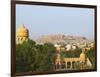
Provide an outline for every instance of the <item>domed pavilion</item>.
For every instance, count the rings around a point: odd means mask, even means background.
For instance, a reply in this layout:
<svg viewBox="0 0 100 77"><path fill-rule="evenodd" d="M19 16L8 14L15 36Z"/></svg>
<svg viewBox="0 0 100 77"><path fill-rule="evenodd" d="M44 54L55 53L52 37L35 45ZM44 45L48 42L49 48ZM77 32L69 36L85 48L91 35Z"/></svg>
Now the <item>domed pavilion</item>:
<svg viewBox="0 0 100 77"><path fill-rule="evenodd" d="M16 35L16 44L23 43L23 42L28 40L29 36L29 32L27 28L23 25L17 30Z"/></svg>

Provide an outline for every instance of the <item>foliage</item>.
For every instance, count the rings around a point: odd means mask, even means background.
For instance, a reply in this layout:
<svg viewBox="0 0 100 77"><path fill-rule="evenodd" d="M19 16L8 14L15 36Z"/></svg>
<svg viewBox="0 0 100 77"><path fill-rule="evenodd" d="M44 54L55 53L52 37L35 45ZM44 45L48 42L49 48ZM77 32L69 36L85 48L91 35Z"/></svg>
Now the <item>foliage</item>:
<svg viewBox="0 0 100 77"><path fill-rule="evenodd" d="M74 57L72 58L76 57L79 57L81 52L82 52L80 48L79 50L77 47L77 49L64 52L62 52L62 57L65 58L66 57L67 58L71 57L69 58Z"/></svg>
<svg viewBox="0 0 100 77"><path fill-rule="evenodd" d="M24 42L21 44L16 45L16 71L17 73L24 72L39 71L48 71L53 70L53 65L54 67L53 63L55 58L55 47L51 44L47 43L43 45L36 45L36 43L34 41L30 40L26 41L28 42Z"/></svg>
<svg viewBox="0 0 100 77"><path fill-rule="evenodd" d="M96 62L95 56L95 52L96 52L94 47L92 48L88 51L87 52L86 54L88 58L89 58L93 65L94 68L95 66L95 60Z"/></svg>

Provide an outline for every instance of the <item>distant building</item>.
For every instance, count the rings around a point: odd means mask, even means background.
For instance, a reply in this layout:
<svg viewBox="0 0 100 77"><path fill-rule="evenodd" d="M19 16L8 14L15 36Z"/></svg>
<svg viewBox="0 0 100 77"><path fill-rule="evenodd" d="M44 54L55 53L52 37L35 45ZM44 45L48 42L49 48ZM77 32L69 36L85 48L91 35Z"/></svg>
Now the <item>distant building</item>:
<svg viewBox="0 0 100 77"><path fill-rule="evenodd" d="M76 45L72 45L72 50L78 49L77 48L77 46Z"/></svg>
<svg viewBox="0 0 100 77"><path fill-rule="evenodd" d="M27 28L23 25L17 30L16 35L16 44L20 44L23 43L23 42L28 40L29 36L29 32Z"/></svg>
<svg viewBox="0 0 100 77"><path fill-rule="evenodd" d="M94 47L94 43L90 43L90 47Z"/></svg>
<svg viewBox="0 0 100 77"><path fill-rule="evenodd" d="M67 44L65 47L67 51L71 50L72 47L71 44Z"/></svg>

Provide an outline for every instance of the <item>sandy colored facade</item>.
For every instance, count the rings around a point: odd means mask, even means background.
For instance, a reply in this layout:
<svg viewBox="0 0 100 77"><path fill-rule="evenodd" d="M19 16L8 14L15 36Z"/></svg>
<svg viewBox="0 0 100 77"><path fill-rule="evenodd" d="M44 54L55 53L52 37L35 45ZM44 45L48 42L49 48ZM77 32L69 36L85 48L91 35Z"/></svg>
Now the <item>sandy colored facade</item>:
<svg viewBox="0 0 100 77"><path fill-rule="evenodd" d="M23 25L17 30L16 35L16 44L20 44L23 43L23 42L28 40L29 36L29 32L27 28Z"/></svg>

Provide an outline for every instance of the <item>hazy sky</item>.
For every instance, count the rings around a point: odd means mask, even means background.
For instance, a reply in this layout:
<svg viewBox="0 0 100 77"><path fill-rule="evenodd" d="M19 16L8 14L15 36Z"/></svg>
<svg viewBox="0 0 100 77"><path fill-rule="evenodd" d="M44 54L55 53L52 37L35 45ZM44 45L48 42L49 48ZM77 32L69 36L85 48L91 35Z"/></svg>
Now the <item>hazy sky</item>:
<svg viewBox="0 0 100 77"><path fill-rule="evenodd" d="M30 38L35 38L40 35L57 34L64 34L71 35L84 36L88 38L93 38L94 34L94 9L82 8L63 7L46 6L34 5L27 5L17 4L16 7L16 29L17 29L24 24L29 30L30 36Z"/></svg>

